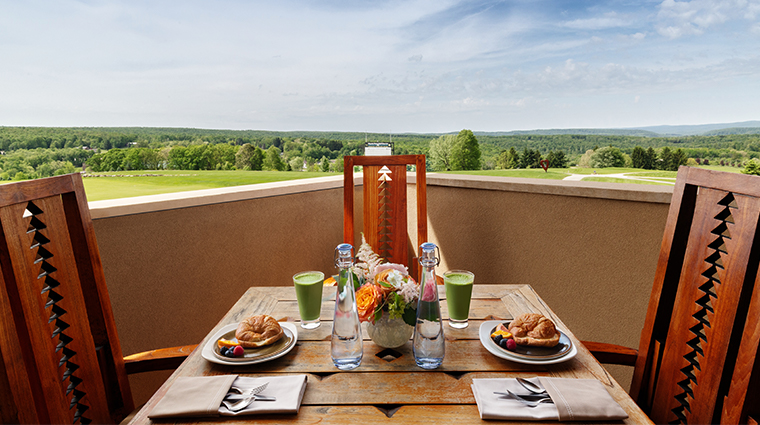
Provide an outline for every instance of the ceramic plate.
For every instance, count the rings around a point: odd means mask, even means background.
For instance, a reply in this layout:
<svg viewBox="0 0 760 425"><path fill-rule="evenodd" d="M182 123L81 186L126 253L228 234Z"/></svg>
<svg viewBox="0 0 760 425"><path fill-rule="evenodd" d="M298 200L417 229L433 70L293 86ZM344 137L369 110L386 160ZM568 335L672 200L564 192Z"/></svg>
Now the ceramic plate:
<svg viewBox="0 0 760 425"><path fill-rule="evenodd" d="M568 337L560 331L560 342L557 346L552 348L530 347L518 346L518 351L509 351L504 349L499 346L491 339L490 335L502 321L486 321L480 325L479 335L481 343L487 350L498 357L519 363L532 364L551 364L560 363L572 359L577 354L577 350Z"/></svg>
<svg viewBox="0 0 760 425"><path fill-rule="evenodd" d="M224 326L214 335L204 347L201 354L204 359L214 363L226 365L248 365L264 362L278 358L288 353L296 345L298 332L297 328L294 324L287 322L279 322L282 328L284 333L283 337L272 345L256 348L245 349L244 356L235 358L222 356L219 351L219 347L217 341L221 338L232 339L238 326L237 323Z"/></svg>

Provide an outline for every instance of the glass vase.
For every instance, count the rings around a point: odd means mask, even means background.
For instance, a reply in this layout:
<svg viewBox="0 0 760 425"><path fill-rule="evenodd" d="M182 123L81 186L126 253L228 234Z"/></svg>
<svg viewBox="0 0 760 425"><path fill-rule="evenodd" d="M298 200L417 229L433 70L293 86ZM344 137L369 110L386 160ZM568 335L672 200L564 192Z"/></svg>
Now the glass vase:
<svg viewBox="0 0 760 425"><path fill-rule="evenodd" d="M391 319L388 311L383 311L382 316L373 324L367 321L367 332L369 336L376 345L385 348L397 348L409 341L415 328L406 324L402 318L397 318Z"/></svg>

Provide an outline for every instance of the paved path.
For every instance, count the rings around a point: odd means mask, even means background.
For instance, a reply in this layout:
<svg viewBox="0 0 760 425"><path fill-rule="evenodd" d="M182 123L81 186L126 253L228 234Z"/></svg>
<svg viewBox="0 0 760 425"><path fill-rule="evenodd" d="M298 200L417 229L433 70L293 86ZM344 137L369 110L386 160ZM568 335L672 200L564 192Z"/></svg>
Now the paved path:
<svg viewBox="0 0 760 425"><path fill-rule="evenodd" d="M587 177L594 177L617 178L627 180L632 180L648 182L655 182L660 183L671 184L675 184L675 178L659 177L651 177L651 178L640 176L629 176L623 172L618 174L572 174L562 180L575 181L580 181ZM672 183L669 181L672 180Z"/></svg>

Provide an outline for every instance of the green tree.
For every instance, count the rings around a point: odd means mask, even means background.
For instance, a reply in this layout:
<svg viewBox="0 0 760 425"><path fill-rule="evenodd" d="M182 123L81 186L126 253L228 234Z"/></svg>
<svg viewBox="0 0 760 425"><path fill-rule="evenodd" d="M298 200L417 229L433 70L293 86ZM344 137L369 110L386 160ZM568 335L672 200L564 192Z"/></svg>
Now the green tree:
<svg viewBox="0 0 760 425"><path fill-rule="evenodd" d="M567 168L568 160L566 156L564 151L559 150L557 151L551 151L547 154L546 158L549 162L548 166L551 168Z"/></svg>
<svg viewBox="0 0 760 425"><path fill-rule="evenodd" d="M266 152L263 163L263 169L266 170L279 171L283 171L286 167L280 156L280 151L276 146L271 146Z"/></svg>
<svg viewBox="0 0 760 425"><path fill-rule="evenodd" d="M756 158L753 158L746 163L744 168L740 171L745 174L758 175L760 176L760 160Z"/></svg>
<svg viewBox="0 0 760 425"><path fill-rule="evenodd" d="M521 168L540 168L541 155L539 151L531 149L526 147L520 157L520 164L519 162Z"/></svg>
<svg viewBox="0 0 760 425"><path fill-rule="evenodd" d="M647 153L641 146L635 146L631 154L632 166L633 168L648 169L646 166L648 161Z"/></svg>
<svg viewBox="0 0 760 425"><path fill-rule="evenodd" d="M520 158L514 147L512 147L508 150L503 150L499 155L496 161L496 167L503 169L513 169L518 167L519 165Z"/></svg>
<svg viewBox="0 0 760 425"><path fill-rule="evenodd" d="M672 168L673 157L673 153L668 146L664 146L660 152L659 157L657 160L657 169L662 170L671 170Z"/></svg>
<svg viewBox="0 0 760 425"><path fill-rule="evenodd" d="M251 170L259 171L263 169L263 163L265 155L264 151L260 147L256 147L250 159Z"/></svg>
<svg viewBox="0 0 760 425"><path fill-rule="evenodd" d="M322 173L323 172L328 172L330 168L330 162L327 157L323 156L321 159L320 165Z"/></svg>
<svg viewBox="0 0 760 425"><path fill-rule="evenodd" d="M477 170L481 168L481 154L478 141L475 137L471 130L463 129L458 135L455 143L451 151L451 170Z"/></svg>
<svg viewBox="0 0 760 425"><path fill-rule="evenodd" d="M452 149L457 140L457 136L451 135L443 135L430 141L429 156L432 161L434 170L439 171L448 171L452 170L452 165L451 161Z"/></svg>
<svg viewBox="0 0 760 425"><path fill-rule="evenodd" d="M653 147L650 146L647 150L646 153L646 158L643 169L649 169L651 170L656 168L657 159L657 155Z"/></svg>
<svg viewBox="0 0 760 425"><path fill-rule="evenodd" d="M254 146L248 143L241 146L236 154L235 159L235 165L237 169L244 170L248 170L252 169L251 160L256 150Z"/></svg>
<svg viewBox="0 0 760 425"><path fill-rule="evenodd" d="M292 157L288 162L291 171L302 171L304 166L304 161L303 157L297 156L296 157Z"/></svg>
<svg viewBox="0 0 760 425"><path fill-rule="evenodd" d="M670 166L669 170L673 171L677 171L681 165L686 165L688 158L681 148L680 148L673 152L671 159Z"/></svg>
<svg viewBox="0 0 760 425"><path fill-rule="evenodd" d="M622 167L625 165L625 159L621 151L615 147L608 146L596 149L590 158L590 166L593 168Z"/></svg>

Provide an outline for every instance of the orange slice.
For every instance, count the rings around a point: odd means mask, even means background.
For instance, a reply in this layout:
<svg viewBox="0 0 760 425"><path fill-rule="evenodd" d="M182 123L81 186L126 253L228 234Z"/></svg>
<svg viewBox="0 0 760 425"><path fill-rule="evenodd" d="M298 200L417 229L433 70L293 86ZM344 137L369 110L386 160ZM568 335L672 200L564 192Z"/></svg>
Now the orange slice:
<svg viewBox="0 0 760 425"><path fill-rule="evenodd" d="M238 346L241 344L236 340L229 340L222 338L221 337L218 341L218 345L220 348L223 347L233 347Z"/></svg>

